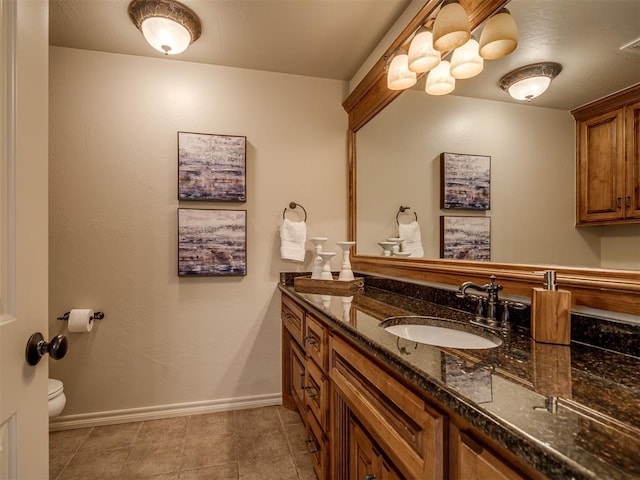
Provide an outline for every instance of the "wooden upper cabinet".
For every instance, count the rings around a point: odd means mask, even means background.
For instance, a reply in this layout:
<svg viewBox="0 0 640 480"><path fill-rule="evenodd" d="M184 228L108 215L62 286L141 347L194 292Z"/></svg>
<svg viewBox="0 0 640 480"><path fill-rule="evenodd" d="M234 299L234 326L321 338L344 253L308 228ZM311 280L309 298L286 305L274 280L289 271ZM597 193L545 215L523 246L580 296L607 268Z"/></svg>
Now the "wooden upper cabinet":
<svg viewBox="0 0 640 480"><path fill-rule="evenodd" d="M576 189L577 211L577 225L596 225L640 222L640 150L638 143L640 128L640 84L619 93L572 111L577 123L577 182Z"/></svg>

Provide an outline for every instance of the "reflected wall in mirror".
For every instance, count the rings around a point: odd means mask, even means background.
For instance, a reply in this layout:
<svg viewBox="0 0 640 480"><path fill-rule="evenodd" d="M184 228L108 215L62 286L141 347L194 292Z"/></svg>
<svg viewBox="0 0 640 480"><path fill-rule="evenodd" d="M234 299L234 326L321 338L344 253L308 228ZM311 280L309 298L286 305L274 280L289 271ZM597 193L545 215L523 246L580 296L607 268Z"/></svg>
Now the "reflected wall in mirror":
<svg viewBox="0 0 640 480"><path fill-rule="evenodd" d="M409 205L419 218L425 258L439 258L439 219L442 214L453 215L452 210L440 210L440 154L445 151L491 156L491 209L487 211L460 210L454 214L491 217L492 233L492 261L503 263L549 264L598 268L619 268L640 270L640 225L587 228L575 228L575 123L569 111L455 96L433 97L412 89L403 93L361 129L356 134L357 167L357 215L358 255L378 255L382 253L377 242L397 235L396 215L400 205ZM406 222L414 218L401 215L399 219Z"/></svg>

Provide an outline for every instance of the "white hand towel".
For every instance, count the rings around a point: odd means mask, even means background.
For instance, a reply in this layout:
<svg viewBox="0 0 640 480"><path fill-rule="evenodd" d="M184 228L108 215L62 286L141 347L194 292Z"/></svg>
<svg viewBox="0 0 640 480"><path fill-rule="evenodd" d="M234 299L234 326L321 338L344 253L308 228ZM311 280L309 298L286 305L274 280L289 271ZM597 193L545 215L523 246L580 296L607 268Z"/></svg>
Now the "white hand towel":
<svg viewBox="0 0 640 480"><path fill-rule="evenodd" d="M281 245L280 250L282 259L303 262L305 258L306 228L306 223L303 221L297 222L293 222L285 218L280 228Z"/></svg>
<svg viewBox="0 0 640 480"><path fill-rule="evenodd" d="M402 251L411 253L410 257L424 257L424 252L421 240L421 236L420 227L417 221L414 221L410 223L400 223L398 227L399 235L403 240L402 247Z"/></svg>

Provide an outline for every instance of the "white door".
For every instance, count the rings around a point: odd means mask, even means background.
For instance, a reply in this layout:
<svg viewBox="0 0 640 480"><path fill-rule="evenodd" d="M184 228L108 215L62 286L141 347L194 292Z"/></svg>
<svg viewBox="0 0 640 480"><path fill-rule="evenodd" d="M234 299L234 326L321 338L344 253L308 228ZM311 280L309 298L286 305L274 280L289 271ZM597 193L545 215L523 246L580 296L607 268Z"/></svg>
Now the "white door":
<svg viewBox="0 0 640 480"><path fill-rule="evenodd" d="M47 338L48 296L48 179L48 0L0 0L0 82L1 106L0 131L0 461L0 479L43 480L48 479L48 424L47 391L48 361L46 357L37 366L29 366L25 359L25 347L31 334L39 331Z"/></svg>

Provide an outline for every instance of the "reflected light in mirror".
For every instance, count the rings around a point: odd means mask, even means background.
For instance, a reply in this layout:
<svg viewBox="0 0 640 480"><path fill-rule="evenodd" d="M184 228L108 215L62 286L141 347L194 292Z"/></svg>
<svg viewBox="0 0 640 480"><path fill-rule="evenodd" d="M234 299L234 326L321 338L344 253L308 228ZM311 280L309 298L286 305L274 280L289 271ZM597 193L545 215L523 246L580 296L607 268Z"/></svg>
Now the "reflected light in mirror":
<svg viewBox="0 0 640 480"><path fill-rule="evenodd" d="M482 32L480 39L480 55L485 59L492 60L501 58L511 53L516 49L518 40L518 30L514 19L506 8L502 8L499 12L488 20Z"/></svg>
<svg viewBox="0 0 640 480"><path fill-rule="evenodd" d="M392 90L403 90L411 87L417 83L417 74L409 69L408 64L408 55L406 51L400 50L393 57L388 68L387 77L387 87Z"/></svg>
<svg viewBox="0 0 640 480"><path fill-rule="evenodd" d="M436 17L433 32L433 42L436 49L442 52L453 50L467 42L470 36L470 25L467 13L457 0L444 0L441 8Z"/></svg>
<svg viewBox="0 0 640 480"><path fill-rule="evenodd" d="M450 62L445 60L429 72L426 82L426 87L425 89L426 93L433 95L445 95L452 92L455 88L455 78L450 75Z"/></svg>
<svg viewBox="0 0 640 480"><path fill-rule="evenodd" d="M455 50L452 55L450 71L452 77L456 79L467 79L475 76L482 72L484 66L483 59L479 54L479 45L477 40L472 36L465 44Z"/></svg>
<svg viewBox="0 0 640 480"><path fill-rule="evenodd" d="M423 26L416 33L409 47L408 56L409 69L418 73L427 72L439 64L441 60L441 52L433 48L433 35L430 29Z"/></svg>

